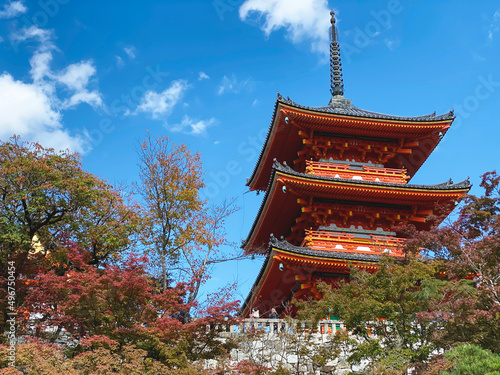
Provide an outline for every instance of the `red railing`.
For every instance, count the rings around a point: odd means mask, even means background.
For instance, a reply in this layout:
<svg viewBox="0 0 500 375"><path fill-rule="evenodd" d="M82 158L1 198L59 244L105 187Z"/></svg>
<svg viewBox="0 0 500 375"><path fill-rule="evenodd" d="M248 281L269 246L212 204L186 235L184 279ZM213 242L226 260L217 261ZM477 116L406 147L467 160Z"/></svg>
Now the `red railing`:
<svg viewBox="0 0 500 375"><path fill-rule="evenodd" d="M362 237L358 234L348 233L333 233L325 231L318 231L306 230L303 245L313 249L322 250L348 252L376 253L380 254L385 253L392 255L402 255L402 249L406 243L405 239L390 236L366 235Z"/></svg>
<svg viewBox="0 0 500 375"><path fill-rule="evenodd" d="M406 175L406 169L396 169L376 167L363 165L358 167L347 164L339 164L324 162L306 161L306 173L314 175L318 175L328 177L334 177L348 179L356 179L370 181L406 184L410 177Z"/></svg>

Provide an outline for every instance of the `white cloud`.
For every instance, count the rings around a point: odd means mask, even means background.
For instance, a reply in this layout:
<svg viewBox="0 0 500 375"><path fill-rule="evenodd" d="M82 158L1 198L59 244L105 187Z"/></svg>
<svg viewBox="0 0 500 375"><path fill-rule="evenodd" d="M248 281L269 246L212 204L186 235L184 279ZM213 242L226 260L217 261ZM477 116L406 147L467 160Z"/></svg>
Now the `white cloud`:
<svg viewBox="0 0 500 375"><path fill-rule="evenodd" d="M244 81L238 81L234 74L230 78L224 75L221 81L217 90L217 95L221 95L225 93L238 93L244 89L252 91L255 83L252 79L242 80Z"/></svg>
<svg viewBox="0 0 500 375"><path fill-rule="evenodd" d="M472 55L473 60L477 62L482 62L487 60L482 56L475 52Z"/></svg>
<svg viewBox="0 0 500 375"><path fill-rule="evenodd" d="M55 49L55 45L52 42L53 35L51 30L42 29L34 25L30 27L22 29L18 32L13 33L12 38L16 41L25 41L29 39L35 39L39 41L40 45L39 49L46 50L50 50Z"/></svg>
<svg viewBox="0 0 500 375"><path fill-rule="evenodd" d="M42 82L45 77L50 77L51 73L50 64L53 58L53 51L57 51L57 47L52 43L53 35L50 30L41 29L36 26L32 26L28 28L24 28L19 32L13 33L12 40L16 42L25 42L33 39L39 43L38 47L30 60L31 69L30 73L34 81L39 83Z"/></svg>
<svg viewBox="0 0 500 375"><path fill-rule="evenodd" d="M75 92L69 99L64 102L64 107L73 107L83 102L95 107L101 107L103 104L101 94L96 90L90 92L87 88L91 80L96 74L96 69L92 62L88 61L82 61L82 62L70 65L60 73L54 76L57 82L64 85L68 90Z"/></svg>
<svg viewBox="0 0 500 375"><path fill-rule="evenodd" d="M123 47L123 51L126 55L126 59L125 59L121 56L117 55L115 55L116 63L118 67L122 67L126 64L126 60L129 61L134 60L137 56L138 51L136 47L132 45L127 46Z"/></svg>
<svg viewBox="0 0 500 375"><path fill-rule="evenodd" d="M312 50L324 54L328 54L328 48L330 20L328 3L327 0L246 0L241 6L239 10L239 15L242 20L247 20L254 13L259 21L263 18L263 24L261 21L261 28L268 37L274 31L282 28L286 29L288 36L293 43L298 43L306 41L310 41Z"/></svg>
<svg viewBox="0 0 500 375"><path fill-rule="evenodd" d="M387 37L384 41L384 42L389 50L393 51L399 47L400 45L400 41L399 39L393 40L387 39Z"/></svg>
<svg viewBox="0 0 500 375"><path fill-rule="evenodd" d="M192 119L186 115L180 124L176 124L170 127L170 130L176 132L181 132L193 135L206 135L206 129L216 123L216 119L212 118L206 121L204 120L196 120Z"/></svg>
<svg viewBox="0 0 500 375"><path fill-rule="evenodd" d="M51 31L39 28L35 26L22 29L21 32L13 35L13 39L17 41L27 41L33 39L39 42L39 46L30 60L31 69L30 73L34 82L44 89L48 93L56 94L56 85L62 85L64 88L72 93L70 98L60 101L62 108L66 108L73 107L81 103L86 103L92 106L99 107L103 105L101 95L98 90L89 91L87 87L94 78L96 74L96 69L91 61L82 61L68 66L60 72L54 72L50 65L53 59L53 53L59 49L52 43L53 35Z"/></svg>
<svg viewBox="0 0 500 375"><path fill-rule="evenodd" d="M22 14L23 14L27 11L27 7L24 5L22 1L12 1L5 5L4 6L2 10L0 10L0 19L5 19L14 18Z"/></svg>
<svg viewBox="0 0 500 375"><path fill-rule="evenodd" d="M81 103L86 103L93 107L102 107L103 103L101 95L98 91L95 90L90 92L85 90L76 93L69 98L63 101L62 106L65 110L76 106Z"/></svg>
<svg viewBox="0 0 500 375"><path fill-rule="evenodd" d="M99 90L89 88L89 84L95 83L96 69L91 61L84 61L70 65L59 71L52 70L53 53L59 51L53 42L54 36L51 31L32 26L15 32L11 36L13 41L19 43L36 42L36 48L30 60L31 69L30 73L32 82L24 82L15 80L10 74L4 73L1 77L0 93L1 97L0 110L0 136L4 139L16 134L27 140L36 141L59 150L68 148L78 152L85 152L90 149L89 136L73 136L64 127L62 121L62 111L76 106L82 102L98 108L104 105Z"/></svg>
<svg viewBox="0 0 500 375"><path fill-rule="evenodd" d="M58 50L52 41L53 35L50 30L41 29L36 26L22 29L20 33L13 34L13 40L22 42L33 39L39 42L39 46L30 60L31 69L30 73L35 83L37 83L49 92L55 91L55 84L61 84L67 89L74 92L75 99L69 100L78 103L82 101L76 101L78 97L82 98L89 97L89 92L87 87L96 74L96 69L91 61L82 61L68 66L60 72L54 72L50 65L53 59L53 53ZM83 101L93 105L102 105L102 100L95 100L89 101ZM100 95L97 91L93 91L93 96Z"/></svg>
<svg viewBox="0 0 500 375"><path fill-rule="evenodd" d="M30 72L32 77L35 82L42 82L46 77L50 78L52 74L51 71L50 64L53 58L52 52L47 52L37 51L30 60L31 70Z"/></svg>
<svg viewBox="0 0 500 375"><path fill-rule="evenodd" d="M494 13L493 18L493 20L488 31L488 39L491 40L493 39L495 33L499 32L500 30L500 24L499 26L500 20L500 10L498 10Z"/></svg>
<svg viewBox="0 0 500 375"><path fill-rule="evenodd" d="M91 62L87 61L82 61L82 62L70 65L59 74L58 73L57 78L58 82L62 83L68 87L68 88L76 91L80 91L85 89L89 82L90 78L96 74L96 69Z"/></svg>
<svg viewBox="0 0 500 375"><path fill-rule="evenodd" d="M206 79L209 79L210 77L204 72L199 72L198 82L199 81Z"/></svg>
<svg viewBox="0 0 500 375"><path fill-rule="evenodd" d="M219 86L217 91L218 95L222 95L224 92L233 91L236 84L236 79L234 75L233 75L231 79L224 75L224 76Z"/></svg>
<svg viewBox="0 0 500 375"><path fill-rule="evenodd" d="M116 64L121 67L122 66L124 65L124 61L123 61L122 57L118 56L115 56L116 60Z"/></svg>
<svg viewBox="0 0 500 375"><path fill-rule="evenodd" d="M181 122L170 126L166 121L174 109L181 101L189 86L187 80L176 80L171 83L169 87L162 92L147 91L143 96L136 110L132 112L128 111L125 115L136 115L141 112L148 114L154 119L165 121L164 126L174 132L180 132L193 135L206 135L208 127L215 125L217 121L213 118L206 120L201 120L193 119L186 115L183 118ZM186 108L190 105L183 103L183 107Z"/></svg>
<svg viewBox="0 0 500 375"><path fill-rule="evenodd" d="M13 135L20 135L26 140L37 141L45 146L52 147L58 150L69 148L74 151L81 152L85 152L86 141L83 137L70 135L63 127L61 123L61 115L54 105L53 99L43 91L40 87L35 84L28 84L14 80L11 75L4 73L0 78L0 139L5 141Z"/></svg>
<svg viewBox="0 0 500 375"><path fill-rule="evenodd" d="M124 51L128 57L132 60L136 58L137 54L137 49L133 46L126 46L125 48L124 46Z"/></svg>
<svg viewBox="0 0 500 375"><path fill-rule="evenodd" d="M53 53L58 50L52 41L53 37L51 30L40 29L36 26L22 29L20 33L13 34L13 40L18 41L27 41L32 39L38 41L39 45L32 58L30 59L31 69L30 73L34 82L44 89L48 93L56 94L56 84L61 85L72 93L71 97L65 100L60 101L62 108L73 107L81 103L86 103L92 106L99 107L103 105L101 95L98 90L89 91L87 87L96 74L96 69L91 61L83 61L68 66L60 72L54 72L50 66L53 59Z"/></svg>
<svg viewBox="0 0 500 375"><path fill-rule="evenodd" d="M151 114L153 119L165 118L169 116L175 106L179 103L188 87L188 84L186 80L177 80L172 82L169 88L160 93L152 91L147 91L143 96L136 110L132 113L127 114L135 114L142 112Z"/></svg>

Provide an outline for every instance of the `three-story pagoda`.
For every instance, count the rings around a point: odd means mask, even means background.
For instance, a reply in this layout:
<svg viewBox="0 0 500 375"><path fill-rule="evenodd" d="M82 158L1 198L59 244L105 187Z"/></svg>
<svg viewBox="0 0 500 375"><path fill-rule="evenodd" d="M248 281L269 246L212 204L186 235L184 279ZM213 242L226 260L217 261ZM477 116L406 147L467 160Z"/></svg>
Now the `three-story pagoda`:
<svg viewBox="0 0 500 375"><path fill-rule="evenodd" d="M339 47L334 12L331 12L332 38L330 47L331 89L332 98L327 106L319 107L302 106L278 94L269 131L256 166L247 184L251 190L265 191L265 196L244 246L246 254L266 254L262 268L241 310L241 315L246 318L254 307L264 314L275 308L282 311L292 298L322 298L316 287L319 282L335 283L349 277L349 265L375 272L380 257L385 254L401 257L405 239L396 235L394 228L401 225L414 224L418 230L426 230L437 221L427 220L431 215L442 219L451 212L458 201L472 188L468 180L459 183L447 182L435 185L417 185L408 183L449 129L454 119L453 111L442 115L432 114L414 117L394 116L367 111L353 106L350 100L345 99Z"/></svg>

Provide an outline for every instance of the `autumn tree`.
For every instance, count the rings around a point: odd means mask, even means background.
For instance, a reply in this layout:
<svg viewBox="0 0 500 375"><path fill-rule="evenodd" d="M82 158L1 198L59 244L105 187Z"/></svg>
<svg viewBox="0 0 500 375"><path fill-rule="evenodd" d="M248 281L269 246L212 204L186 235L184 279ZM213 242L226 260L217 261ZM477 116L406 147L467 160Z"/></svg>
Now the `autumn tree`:
<svg viewBox="0 0 500 375"><path fill-rule="evenodd" d="M8 260L15 264L15 277L21 274L23 279L29 279L45 270L67 262L64 246L61 246L61 238L67 238L77 242L89 254L88 262L96 266L130 248L138 231L140 223L137 206L125 201L118 191L104 181L82 169L79 156L68 151L56 152L52 149L46 149L36 143L22 142L19 137L14 137L8 142L0 142L0 269L6 273ZM25 283L18 283L16 299L18 305L22 303ZM2 283L0 290L0 304L5 302L6 289ZM2 307L3 312L8 310Z"/></svg>
<svg viewBox="0 0 500 375"><path fill-rule="evenodd" d="M206 280L210 267L216 263L240 256L238 255L222 254L219 248L229 244L225 236L224 226L226 218L235 211L234 201L226 200L217 206L209 206L207 202L200 197L200 190L204 187L201 157L198 153L192 154L185 144L175 145L166 136L154 139L148 134L138 151L141 183L137 186L137 190L142 196L145 206L144 210L149 224L147 228L146 241L150 246L149 254L159 265L159 275L161 290L166 290L173 280L191 281L194 285L188 296L188 302L193 302L197 297L201 284Z"/></svg>
<svg viewBox="0 0 500 375"><path fill-rule="evenodd" d="M435 299L431 311L420 314L420 319L428 321L440 322L443 329L436 333L435 340L445 347L450 347L457 343L471 343L499 354L500 346L500 177L494 171L483 174L480 186L485 190L482 196L469 195L464 200L458 211L458 219L450 224L429 231L416 234L412 240L423 250L423 254L442 261L445 273L439 285L434 285L435 295L441 298Z"/></svg>
<svg viewBox="0 0 500 375"><path fill-rule="evenodd" d="M181 321L182 312L196 307L197 303L186 303L186 296L192 286L185 284L177 284L161 293L157 292L151 279L146 272L147 260L144 256L139 258L132 256L120 264L97 268L88 263L89 254L74 244L67 243L71 264L62 275L53 270L38 276L36 287L30 290L20 311L19 322L25 334L53 343L60 341L61 331L69 336L66 354L71 357L106 346L115 355L124 355L130 345L145 352L144 356L170 368L188 368L192 362L221 355L229 351L234 345L231 340L220 341L219 330L235 321L233 317L237 307L237 302L220 301L200 311L197 319L187 323Z"/></svg>
<svg viewBox="0 0 500 375"><path fill-rule="evenodd" d="M115 341L102 337L94 337L82 340L82 345L86 350L72 358L67 356L64 349L57 345L43 343L38 340L33 340L17 345L15 367L10 366L2 359L8 357L8 347L0 345L0 375L45 374L59 374L70 375L93 374L148 375L208 375L212 373L194 365L172 368L148 356L146 351L138 348L130 343L122 347Z"/></svg>
<svg viewBox="0 0 500 375"><path fill-rule="evenodd" d="M441 243L439 256L450 261L447 264L451 271L458 276L463 276L471 273L477 276L480 287L485 290L492 304L500 306L500 176L494 171L483 174L480 186L484 189L484 195L480 196L469 195L464 201L464 205L460 208L458 220L441 231Z"/></svg>
<svg viewBox="0 0 500 375"><path fill-rule="evenodd" d="M10 262L15 263L17 284L15 301L17 337L40 340L20 347L18 369L43 373L172 373L195 374L194 362L226 355L234 345L231 339L220 341L220 329L233 322L238 302L229 302L224 293L213 295L207 305L201 306L195 299L208 267L222 258L215 255L219 247L227 243L223 234L224 220L233 209L231 204L223 205L212 211L198 196L198 190L203 186L196 162L186 169L174 169L173 176L196 176L191 180L177 181L174 177L170 191L165 185L152 185L160 195L156 206L142 208L125 200L120 192L97 177L82 170L78 155L68 151L59 153L36 144L26 143L15 137L10 143L0 143L0 219L1 261L3 266ZM165 259L187 274L159 292L156 281L148 272L147 256L134 256L142 250L138 245L139 233L156 249L155 245L164 250ZM172 166L190 152L183 145L176 153L160 155ZM156 232L163 222L155 220L157 212L170 214L163 231ZM6 289L1 285L0 300L4 305L7 300ZM196 319L186 319L186 313L193 309L197 311ZM45 354L55 356L51 361L38 360ZM61 334L69 340L61 344ZM153 176L158 177L156 169L152 168ZM154 211L162 206L167 211ZM9 311L2 305L2 312Z"/></svg>
<svg viewBox="0 0 500 375"><path fill-rule="evenodd" d="M57 247L57 237L61 234L75 238L92 256L92 262L96 265L109 256L124 250L132 243L132 237L137 231L138 221L136 207L124 201L120 193L104 181L82 169L78 154L65 151L58 153L51 149L46 149L36 143L23 142L18 138L14 138L9 142L0 142L0 238L2 245L1 261L4 262L7 257L17 256L17 266L22 267L36 241L45 249Z"/></svg>

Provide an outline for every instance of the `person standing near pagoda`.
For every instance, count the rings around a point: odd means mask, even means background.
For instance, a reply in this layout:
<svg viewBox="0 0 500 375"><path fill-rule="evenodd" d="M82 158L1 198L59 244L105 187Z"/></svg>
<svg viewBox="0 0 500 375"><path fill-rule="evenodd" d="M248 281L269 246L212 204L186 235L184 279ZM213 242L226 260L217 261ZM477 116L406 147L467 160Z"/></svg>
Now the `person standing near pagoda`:
<svg viewBox="0 0 500 375"><path fill-rule="evenodd" d="M270 315L269 313L269 318L272 319L279 319L279 316L275 308L272 308L271 311Z"/></svg>
<svg viewBox="0 0 500 375"><path fill-rule="evenodd" d="M250 318L253 318L258 319L260 316L259 310L255 309L252 309L252 311L250 315Z"/></svg>

